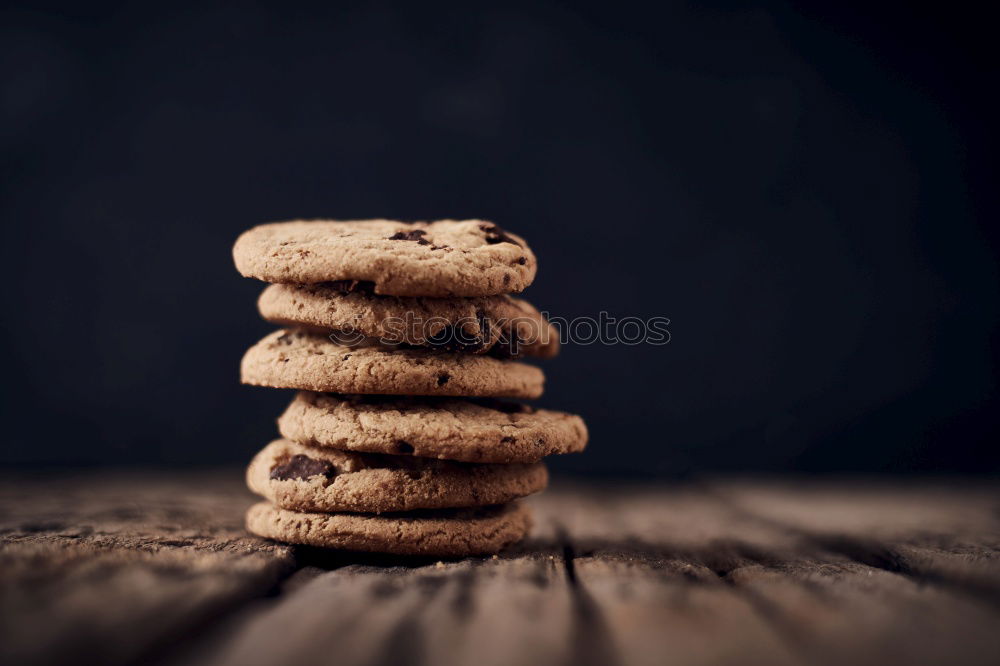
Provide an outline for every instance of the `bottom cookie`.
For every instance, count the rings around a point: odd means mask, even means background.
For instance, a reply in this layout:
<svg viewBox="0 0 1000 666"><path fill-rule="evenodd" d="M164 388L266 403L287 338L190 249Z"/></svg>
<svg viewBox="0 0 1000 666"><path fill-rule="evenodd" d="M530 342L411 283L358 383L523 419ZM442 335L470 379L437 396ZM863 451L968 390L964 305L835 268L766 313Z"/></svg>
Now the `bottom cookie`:
<svg viewBox="0 0 1000 666"><path fill-rule="evenodd" d="M482 508L427 511L404 514L378 515L338 513L329 514L296 512L277 508L265 501L250 507L246 517L246 528L255 535L289 543L347 550L407 555L446 557L492 554L523 538L530 528L531 520L527 508L518 503Z"/></svg>

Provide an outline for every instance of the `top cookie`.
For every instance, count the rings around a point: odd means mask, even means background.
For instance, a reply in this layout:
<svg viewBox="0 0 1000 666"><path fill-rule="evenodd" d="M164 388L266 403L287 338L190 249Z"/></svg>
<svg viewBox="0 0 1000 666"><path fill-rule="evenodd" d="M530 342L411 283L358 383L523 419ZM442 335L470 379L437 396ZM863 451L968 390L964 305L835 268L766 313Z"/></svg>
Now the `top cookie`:
<svg viewBox="0 0 1000 666"><path fill-rule="evenodd" d="M408 223L386 220L340 221L316 220L266 224L252 228L237 239L232 252L237 268L242 275L274 283L311 283L345 281L369 282L375 294L403 296L484 296L520 292L532 283L536 272L536 258L524 240L487 221L478 220L422 222Z"/></svg>

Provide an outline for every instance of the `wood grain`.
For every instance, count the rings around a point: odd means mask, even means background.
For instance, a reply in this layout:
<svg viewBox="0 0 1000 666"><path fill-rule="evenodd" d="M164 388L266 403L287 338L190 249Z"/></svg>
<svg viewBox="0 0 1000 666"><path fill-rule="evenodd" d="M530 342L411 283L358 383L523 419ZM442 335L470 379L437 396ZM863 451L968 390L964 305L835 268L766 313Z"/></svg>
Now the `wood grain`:
<svg viewBox="0 0 1000 666"><path fill-rule="evenodd" d="M437 562L292 548L249 537L241 529L241 512L253 499L242 488L239 470L194 474L95 474L70 478L16 479L0 487L0 562L3 582L0 657L4 663L64 663L82 654L104 663L285 664L289 663L388 664L775 664L996 663L1000 657L1000 497L994 484L927 482L732 481L671 486L561 485L532 500L537 522L531 540L495 558Z"/></svg>
<svg viewBox="0 0 1000 666"><path fill-rule="evenodd" d="M9 664L78 662L83 654L94 663L126 663L140 659L199 629L203 623L244 601L267 593L294 565L291 548L248 536L243 530L241 514L249 500L239 477L229 473L201 475L118 474L76 478L6 479L0 488L0 566L2 627L0 631L0 662Z"/></svg>

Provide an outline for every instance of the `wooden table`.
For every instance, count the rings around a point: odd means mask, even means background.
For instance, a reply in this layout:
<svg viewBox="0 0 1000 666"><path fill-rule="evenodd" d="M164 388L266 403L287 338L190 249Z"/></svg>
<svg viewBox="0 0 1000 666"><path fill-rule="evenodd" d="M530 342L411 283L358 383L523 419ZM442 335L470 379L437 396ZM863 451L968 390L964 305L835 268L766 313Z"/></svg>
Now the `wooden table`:
<svg viewBox="0 0 1000 666"><path fill-rule="evenodd" d="M2 608L1 663L308 664L595 664L863 664L1000 663L1000 496L995 485L977 482L736 481L657 486L559 485L532 500L537 524L530 541L498 557L439 563L297 549L250 537L241 528L242 511L251 501L237 469L208 472L94 473L70 477L7 477L0 488Z"/></svg>

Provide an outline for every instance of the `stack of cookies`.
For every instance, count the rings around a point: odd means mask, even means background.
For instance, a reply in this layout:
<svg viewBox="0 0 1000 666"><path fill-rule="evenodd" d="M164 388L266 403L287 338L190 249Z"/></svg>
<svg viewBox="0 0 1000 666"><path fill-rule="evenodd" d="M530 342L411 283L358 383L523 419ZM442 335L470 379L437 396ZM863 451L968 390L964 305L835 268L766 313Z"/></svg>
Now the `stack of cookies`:
<svg viewBox="0 0 1000 666"><path fill-rule="evenodd" d="M514 359L521 356L552 357L558 350L558 333L534 306L511 296L532 284L537 261L523 239L481 220L406 223L386 220L362 221L299 221L261 225L242 234L234 246L234 259L240 274L270 282L257 303L262 317L282 327L247 351L240 366L243 383L300 390L277 423L281 437L268 445L252 460L246 476L250 489L267 499L248 510L247 527L254 534L291 543L351 550L446 557L493 553L522 538L530 527L530 515L517 499L545 488L548 478L543 456L583 450L588 434L579 416L535 408L508 399L534 399L542 394L544 377L539 369Z"/></svg>

